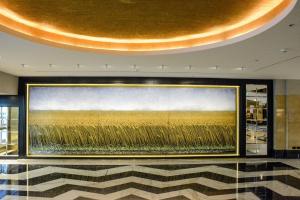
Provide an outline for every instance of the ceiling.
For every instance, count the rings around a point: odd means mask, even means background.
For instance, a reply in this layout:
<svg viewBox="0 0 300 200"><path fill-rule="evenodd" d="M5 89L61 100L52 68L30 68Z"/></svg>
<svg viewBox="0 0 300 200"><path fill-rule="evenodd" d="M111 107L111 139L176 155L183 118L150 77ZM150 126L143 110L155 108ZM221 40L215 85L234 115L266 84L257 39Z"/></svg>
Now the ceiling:
<svg viewBox="0 0 300 200"><path fill-rule="evenodd" d="M251 12L263 2L266 4L266 0L211 0L207 1L191 0L187 3L181 0L117 0L106 0L102 1L96 0L61 0L57 1L47 0L2 0L1 3L4 7L31 21L46 24L61 30L72 33L97 37L120 38L139 38L143 39L152 38L162 38L175 37L179 35L187 35L205 31L213 26L226 25L239 21Z"/></svg>
<svg viewBox="0 0 300 200"><path fill-rule="evenodd" d="M275 18L280 18L285 16L293 6L294 0L191 0L187 1L177 0L74 0L62 0L58 1L48 0L1 0L0 5L0 25L5 31L36 41L63 47L82 49L100 52L135 54L140 53L154 54L180 50L189 50L193 47L205 46L209 48L212 44L218 44L238 37L247 35L263 27L275 24Z"/></svg>
<svg viewBox="0 0 300 200"><path fill-rule="evenodd" d="M272 27L263 27L259 29L260 34L254 36L241 41L242 36L237 37L235 41L230 41L223 43L223 46L209 49L197 49L191 52L184 52L170 54L144 55L127 55L93 52L71 49L66 49L38 43L3 32L0 33L0 71L12 74L18 76L146 76L191 77L211 77L234 78L260 78L283 79L300 79L300 6L298 1L290 14L281 21L281 18L275 19L274 23L280 22ZM151 34L156 37L164 37L173 36L168 34L184 31L188 34L193 32L193 26L189 29L181 28L188 25L178 27L174 26L165 26L175 31L158 32L155 30L145 32L140 36L147 37ZM126 6L136 1L126 0L121 1ZM73 26L73 28L67 27L69 30L78 28L77 32L80 33L80 27ZM123 29L124 33L127 31L127 36L130 37L130 29ZM26 10L37 9L35 6ZM95 36L101 33L94 31ZM208 27L202 26L204 31ZM187 24L193 23L191 20ZM115 37L119 33L115 32ZM16 2L23 2L20 1L12 0ZM133 33L132 36L137 37Z"/></svg>

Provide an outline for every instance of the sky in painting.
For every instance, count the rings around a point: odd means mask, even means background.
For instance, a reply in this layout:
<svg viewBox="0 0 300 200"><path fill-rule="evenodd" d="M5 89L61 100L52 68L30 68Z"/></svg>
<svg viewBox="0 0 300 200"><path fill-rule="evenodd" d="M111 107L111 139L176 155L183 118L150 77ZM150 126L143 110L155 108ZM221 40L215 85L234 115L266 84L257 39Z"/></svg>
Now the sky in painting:
<svg viewBox="0 0 300 200"><path fill-rule="evenodd" d="M110 86L102 87L36 87L30 87L29 100L29 110L91 110L114 111L236 111L236 88L214 88L170 87L108 87Z"/></svg>

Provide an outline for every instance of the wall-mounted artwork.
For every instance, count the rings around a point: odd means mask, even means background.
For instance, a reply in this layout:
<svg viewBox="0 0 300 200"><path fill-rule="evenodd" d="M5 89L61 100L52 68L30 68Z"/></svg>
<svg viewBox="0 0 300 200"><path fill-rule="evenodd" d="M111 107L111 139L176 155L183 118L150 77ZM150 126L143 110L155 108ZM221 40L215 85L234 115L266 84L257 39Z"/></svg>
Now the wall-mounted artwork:
<svg viewBox="0 0 300 200"><path fill-rule="evenodd" d="M195 156L218 155L238 155L238 109L239 87L233 86L178 85L119 84L27 84L27 156L166 156Z"/></svg>

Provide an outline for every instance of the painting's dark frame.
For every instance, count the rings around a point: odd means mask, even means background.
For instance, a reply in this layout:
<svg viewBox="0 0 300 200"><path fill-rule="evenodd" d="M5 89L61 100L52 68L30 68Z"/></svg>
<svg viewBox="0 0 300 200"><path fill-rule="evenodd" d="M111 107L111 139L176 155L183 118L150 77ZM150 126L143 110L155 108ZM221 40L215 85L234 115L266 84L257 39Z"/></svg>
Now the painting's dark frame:
<svg viewBox="0 0 300 200"><path fill-rule="evenodd" d="M49 84L53 83L60 84L72 83L74 84L78 83L85 84L93 83L102 84L111 84L115 83L122 84L122 83L127 84L182 84L205 85L227 85L240 86L240 97L239 101L240 105L239 132L239 147L240 157L245 157L246 155L246 84L264 84L268 86L268 153L267 157L273 156L273 81L271 80L238 79L226 79L204 78L169 78L155 77L19 77L19 87L18 91L19 99L19 116L19 157L26 158L26 84L28 83Z"/></svg>

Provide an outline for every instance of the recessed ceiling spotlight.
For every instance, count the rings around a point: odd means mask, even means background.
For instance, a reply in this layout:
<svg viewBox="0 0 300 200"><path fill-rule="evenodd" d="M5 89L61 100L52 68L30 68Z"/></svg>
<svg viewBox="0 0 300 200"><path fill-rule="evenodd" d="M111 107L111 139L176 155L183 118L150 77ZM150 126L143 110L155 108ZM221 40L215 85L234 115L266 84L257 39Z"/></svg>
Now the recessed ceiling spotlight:
<svg viewBox="0 0 300 200"><path fill-rule="evenodd" d="M284 48L283 48L279 50L281 51L280 52L284 53L288 52L288 49Z"/></svg>
<svg viewBox="0 0 300 200"><path fill-rule="evenodd" d="M135 63L132 67L134 71L138 71L138 68Z"/></svg>
<svg viewBox="0 0 300 200"><path fill-rule="evenodd" d="M219 66L217 64L216 66L210 67L209 68L209 69L214 70L218 70L219 68Z"/></svg>
<svg viewBox="0 0 300 200"><path fill-rule="evenodd" d="M291 27L294 27L295 25L296 24L292 23L287 26Z"/></svg>
<svg viewBox="0 0 300 200"><path fill-rule="evenodd" d="M49 64L50 69L51 68L57 66L53 64Z"/></svg>
<svg viewBox="0 0 300 200"><path fill-rule="evenodd" d="M246 67L239 67L234 69L241 71L244 71L248 68Z"/></svg>
<svg viewBox="0 0 300 200"><path fill-rule="evenodd" d="M110 70L108 69L112 67L111 66L107 64L104 65L105 70Z"/></svg>
<svg viewBox="0 0 300 200"><path fill-rule="evenodd" d="M166 65L163 64L160 66L159 67L162 71L166 69Z"/></svg>
<svg viewBox="0 0 300 200"><path fill-rule="evenodd" d="M192 65L188 65L187 68L187 69L191 71L193 69Z"/></svg>
<svg viewBox="0 0 300 200"><path fill-rule="evenodd" d="M29 65L25 64L21 64L22 67L25 68L29 67Z"/></svg>

